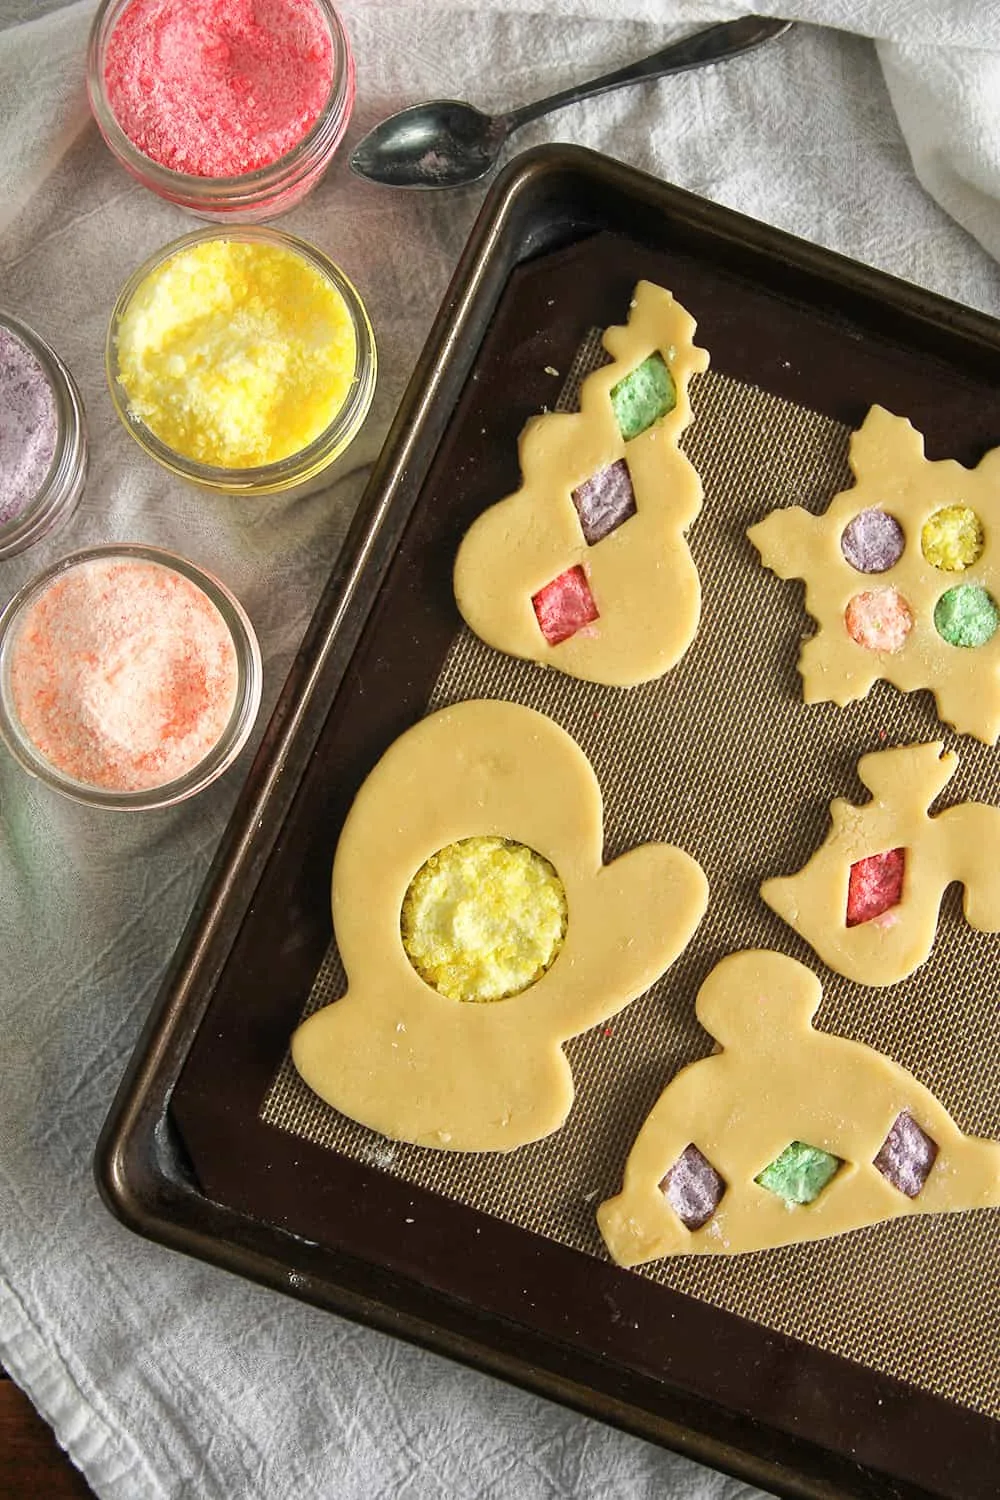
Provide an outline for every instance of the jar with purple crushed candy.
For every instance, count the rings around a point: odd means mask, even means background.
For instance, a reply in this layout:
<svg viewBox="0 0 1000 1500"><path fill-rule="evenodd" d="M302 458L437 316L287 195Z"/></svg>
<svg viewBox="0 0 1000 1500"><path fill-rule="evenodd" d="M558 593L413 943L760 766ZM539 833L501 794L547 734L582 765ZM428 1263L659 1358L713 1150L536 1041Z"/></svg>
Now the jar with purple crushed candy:
<svg viewBox="0 0 1000 1500"><path fill-rule="evenodd" d="M17 554L45 536L73 513L82 491L86 475L88 450L83 406L80 394L67 368L43 338L14 316L0 309L0 560Z"/></svg>

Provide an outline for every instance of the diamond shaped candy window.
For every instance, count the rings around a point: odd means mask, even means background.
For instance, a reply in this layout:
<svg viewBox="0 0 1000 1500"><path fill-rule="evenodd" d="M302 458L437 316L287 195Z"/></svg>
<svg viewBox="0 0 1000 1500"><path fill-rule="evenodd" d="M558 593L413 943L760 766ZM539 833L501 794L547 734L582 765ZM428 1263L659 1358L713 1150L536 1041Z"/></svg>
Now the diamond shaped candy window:
<svg viewBox="0 0 1000 1500"><path fill-rule="evenodd" d="M701 1151L692 1143L685 1150L659 1184L671 1207L688 1229L693 1231L702 1227L714 1214L726 1190L725 1182Z"/></svg>
<svg viewBox="0 0 1000 1500"><path fill-rule="evenodd" d="M867 857L852 864L850 872L845 921L848 928L857 926L882 916L902 901L906 852L902 847Z"/></svg>
<svg viewBox="0 0 1000 1500"><path fill-rule="evenodd" d="M756 1183L782 1198L789 1207L809 1204L816 1200L843 1165L840 1158L822 1149L800 1141L794 1141L755 1178Z"/></svg>
<svg viewBox="0 0 1000 1500"><path fill-rule="evenodd" d="M903 1111L896 1118L873 1163L876 1168L891 1184L908 1197L916 1198L922 1190L938 1156L938 1146L927 1134L908 1111Z"/></svg>

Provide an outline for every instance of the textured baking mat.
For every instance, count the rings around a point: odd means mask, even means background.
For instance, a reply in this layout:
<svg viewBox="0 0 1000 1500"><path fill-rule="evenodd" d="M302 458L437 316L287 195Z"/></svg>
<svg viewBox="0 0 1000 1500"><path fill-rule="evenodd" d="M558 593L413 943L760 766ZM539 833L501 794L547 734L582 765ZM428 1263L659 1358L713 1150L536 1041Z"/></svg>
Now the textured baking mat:
<svg viewBox="0 0 1000 1500"><path fill-rule="evenodd" d="M847 427L711 370L691 384L695 420L682 445L704 479L705 505L689 536L704 590L698 638L676 668L660 681L626 691L593 686L494 652L464 629L455 637L427 709L472 697L497 697L526 704L551 716L577 739L595 767L605 799L606 859L649 839L679 844L703 864L712 891L707 916L686 952L657 984L613 1021L568 1043L577 1099L567 1124L547 1139L508 1154L455 1155L392 1142L338 1114L305 1088L286 1056L261 1109L263 1121L575 1249L607 1258L594 1218L597 1203L619 1189L624 1160L649 1109L675 1070L712 1049L693 1012L697 988L716 961L735 949L764 946L790 953L815 968L825 986L818 1027L857 1038L891 1055L931 1088L967 1132L1000 1137L1000 1050L994 1018L1000 983L1000 942L965 925L956 887L946 893L933 956L912 978L887 990L864 989L831 973L758 898L762 878L798 869L826 832L828 802L835 796L866 800L854 768L862 753L893 744L940 738L957 749L961 761L940 805L971 798L1000 803L997 752L942 728L927 692L905 696L881 683L859 704L803 706L795 663L805 620L801 585L780 582L760 566L744 530L775 506L798 503L819 512L849 480ZM998 1418L1000 1391L994 1356L1000 1334L1000 1261L994 1252L998 1213L992 1211L898 1220L827 1241L736 1258L678 1258L640 1267L635 1273ZM303 1015L343 995L346 984L335 944L330 944ZM571 408L582 376L603 358L598 335L581 347L558 404Z"/></svg>

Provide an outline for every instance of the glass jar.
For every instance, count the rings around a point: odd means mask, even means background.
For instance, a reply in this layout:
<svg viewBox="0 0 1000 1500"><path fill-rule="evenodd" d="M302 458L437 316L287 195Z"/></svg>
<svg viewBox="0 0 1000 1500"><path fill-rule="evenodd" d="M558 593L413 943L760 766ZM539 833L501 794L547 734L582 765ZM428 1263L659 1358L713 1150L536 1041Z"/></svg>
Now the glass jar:
<svg viewBox="0 0 1000 1500"><path fill-rule="evenodd" d="M373 399L377 372L377 355L372 327L362 300L347 276L315 246L278 230L250 227L232 231L216 228L197 231L167 245L139 267L123 287L111 315L106 346L106 372L115 410L129 433L149 455L174 474L212 489L247 495L264 495L282 491L315 477L345 450L363 424ZM130 305L145 283L173 257L192 247L215 242L233 242L274 246L300 256L341 299L354 334L355 353L346 396L330 422L300 449L274 462L244 467L204 463L168 445L130 407L130 394L121 379L119 361L119 335Z"/></svg>
<svg viewBox="0 0 1000 1500"><path fill-rule="evenodd" d="M111 105L106 80L107 51L116 27L132 0L102 0L92 22L87 57L87 87L91 108L101 134L114 156L140 183L163 198L203 218L236 223L258 223L284 213L301 201L315 186L325 172L348 127L356 92L355 65L348 37L337 11L329 0L311 0L329 32L332 51L332 74L328 97L313 125L290 150L265 166L236 176L201 176L170 169L140 151L119 124Z"/></svg>
<svg viewBox="0 0 1000 1500"><path fill-rule="evenodd" d="M0 614L0 736L22 768L52 789L76 801L99 807L137 810L172 806L209 786L232 764L250 735L259 710L263 678L261 654L253 626L239 602L218 579L176 554L140 544L115 544L85 549L65 557L24 586ZM132 572L132 600L114 579ZM209 703L209 684L225 688ZM107 629L101 611L117 616ZM152 604L141 599L144 589L154 596ZM202 753L198 740L210 731Z"/></svg>
<svg viewBox="0 0 1000 1500"><path fill-rule="evenodd" d="M5 335L23 350L26 356L19 378L37 376L52 402L45 419L54 425L54 447L47 467L22 503L18 502L6 520L0 521L0 559L12 557L46 536L73 514L83 489L87 473L88 447L83 403L74 379L57 354L39 334L11 314L0 310L0 341ZM0 404L5 400L2 393L3 370L0 366ZM2 515L4 495L0 492L0 511Z"/></svg>

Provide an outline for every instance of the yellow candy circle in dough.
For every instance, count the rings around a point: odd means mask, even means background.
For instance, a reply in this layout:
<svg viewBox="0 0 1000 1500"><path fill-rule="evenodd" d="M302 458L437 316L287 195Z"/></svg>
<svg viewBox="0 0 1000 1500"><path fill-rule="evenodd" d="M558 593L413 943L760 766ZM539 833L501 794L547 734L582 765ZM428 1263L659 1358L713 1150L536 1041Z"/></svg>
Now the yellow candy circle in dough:
<svg viewBox="0 0 1000 1500"><path fill-rule="evenodd" d="M403 902L400 929L405 950L421 979L449 999L471 1002L497 1001L520 993L538 980L558 956L566 933L567 905L563 883L551 863L525 845L490 836L474 836L446 846L431 856L412 879Z"/></svg>
<svg viewBox="0 0 1000 1500"><path fill-rule="evenodd" d="M921 536L921 548L925 560L939 570L951 572L961 571L977 562L982 554L984 546L984 535L981 520L974 510L965 506L949 506L936 511L923 526Z"/></svg>

